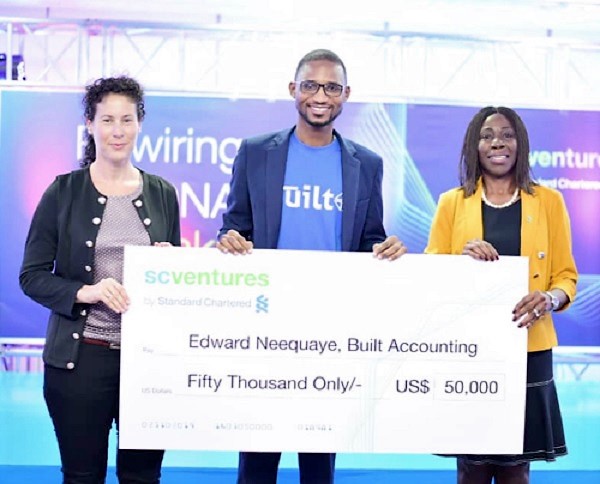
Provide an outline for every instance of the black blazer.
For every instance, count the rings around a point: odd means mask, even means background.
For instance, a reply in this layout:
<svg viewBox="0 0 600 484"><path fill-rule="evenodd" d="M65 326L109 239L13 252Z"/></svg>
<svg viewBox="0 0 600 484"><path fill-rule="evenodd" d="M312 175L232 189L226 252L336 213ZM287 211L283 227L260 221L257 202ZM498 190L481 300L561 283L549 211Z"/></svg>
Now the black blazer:
<svg viewBox="0 0 600 484"><path fill-rule="evenodd" d="M77 291L85 284L93 284L94 260L95 245L107 198L95 189L87 167L57 177L44 193L35 211L26 241L19 280L23 292L35 301L51 310L43 355L46 364L60 368L74 369L79 347L90 305L75 302ZM180 245L179 207L174 187L164 179L141 171L143 182L143 192L132 202L150 237L151 243L167 241L176 246Z"/></svg>

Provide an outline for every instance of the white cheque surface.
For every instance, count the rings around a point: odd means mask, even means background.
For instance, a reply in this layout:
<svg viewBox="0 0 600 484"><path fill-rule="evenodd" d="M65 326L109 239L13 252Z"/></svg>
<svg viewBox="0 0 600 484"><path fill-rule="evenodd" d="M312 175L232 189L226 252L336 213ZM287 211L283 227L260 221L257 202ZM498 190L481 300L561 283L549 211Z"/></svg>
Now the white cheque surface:
<svg viewBox="0 0 600 484"><path fill-rule="evenodd" d="M498 262L479 262L465 256L407 255L394 262L375 260L371 254L268 250L256 250L249 256L222 255L217 249L126 247L124 282L133 303L122 321L122 350L120 448L214 450L404 453L517 453L522 452L526 372L527 330L517 328L510 311L527 291L528 263L525 257L502 257Z"/></svg>

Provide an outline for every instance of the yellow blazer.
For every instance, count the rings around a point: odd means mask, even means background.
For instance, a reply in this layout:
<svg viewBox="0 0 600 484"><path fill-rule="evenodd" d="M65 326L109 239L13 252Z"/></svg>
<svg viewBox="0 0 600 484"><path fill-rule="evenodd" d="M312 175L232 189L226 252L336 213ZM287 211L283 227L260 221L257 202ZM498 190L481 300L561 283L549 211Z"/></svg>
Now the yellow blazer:
<svg viewBox="0 0 600 484"><path fill-rule="evenodd" d="M521 246L521 256L529 256L529 291L540 290L545 291L555 288L563 289L570 301L562 308L566 308L575 297L578 273L572 254L570 221L562 195L556 190L541 186L535 186L533 195L521 191L522 207ZM465 244L471 239L483 239L482 208L482 185L480 180L476 192L466 199L462 188L455 188L444 193L440 196L425 252L429 254L461 254ZM528 351L538 351L552 348L558 344L556 333L552 320L551 313L547 313L530 328L528 335Z"/></svg>

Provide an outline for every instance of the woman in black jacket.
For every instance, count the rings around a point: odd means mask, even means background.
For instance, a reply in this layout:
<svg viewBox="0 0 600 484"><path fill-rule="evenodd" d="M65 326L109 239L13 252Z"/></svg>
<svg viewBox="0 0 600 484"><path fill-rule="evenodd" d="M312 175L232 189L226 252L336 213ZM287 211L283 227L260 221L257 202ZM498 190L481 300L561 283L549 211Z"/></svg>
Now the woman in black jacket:
<svg viewBox="0 0 600 484"><path fill-rule="evenodd" d="M130 301L122 283L123 251L124 245L180 245L179 207L174 187L162 178L144 172L134 167L131 157L144 115L143 89L134 79L124 76L100 79L87 86L83 101L87 143L81 169L58 176L46 190L35 211L27 237L19 282L25 294L51 310L43 355L45 365L44 380L44 395L59 445L64 483L104 483L106 475L109 432L114 420L118 427L121 315L128 307ZM159 483L163 450L117 450L117 473L120 483Z"/></svg>

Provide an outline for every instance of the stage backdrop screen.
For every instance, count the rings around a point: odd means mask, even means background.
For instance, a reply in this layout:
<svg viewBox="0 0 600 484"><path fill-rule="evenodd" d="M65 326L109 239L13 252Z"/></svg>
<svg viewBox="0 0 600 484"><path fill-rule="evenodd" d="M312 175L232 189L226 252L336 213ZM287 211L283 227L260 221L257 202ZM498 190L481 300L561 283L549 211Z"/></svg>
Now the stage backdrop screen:
<svg viewBox="0 0 600 484"><path fill-rule="evenodd" d="M184 246L213 246L225 206L233 160L242 138L291 127L297 118L293 101L240 100L148 94L147 113L134 155L134 162L140 169L163 176L174 184L179 195ZM76 169L82 154L84 125L82 117L81 92L22 90L0 90L0 225L4 232L0 261L0 337L44 337L49 312L21 294L18 283L18 275L27 231L34 210L43 192L56 175ZM391 234L397 234L413 252L423 252L438 196L458 184L458 163L463 134L477 108L434 105L362 103L348 102L335 127L344 135L380 153L384 159L384 193L386 230ZM577 299L568 311L555 315L560 344L570 346L600 346L600 223L600 112L517 109L529 130L531 145L530 163L537 181L562 191L571 217L574 254L580 274Z"/></svg>

